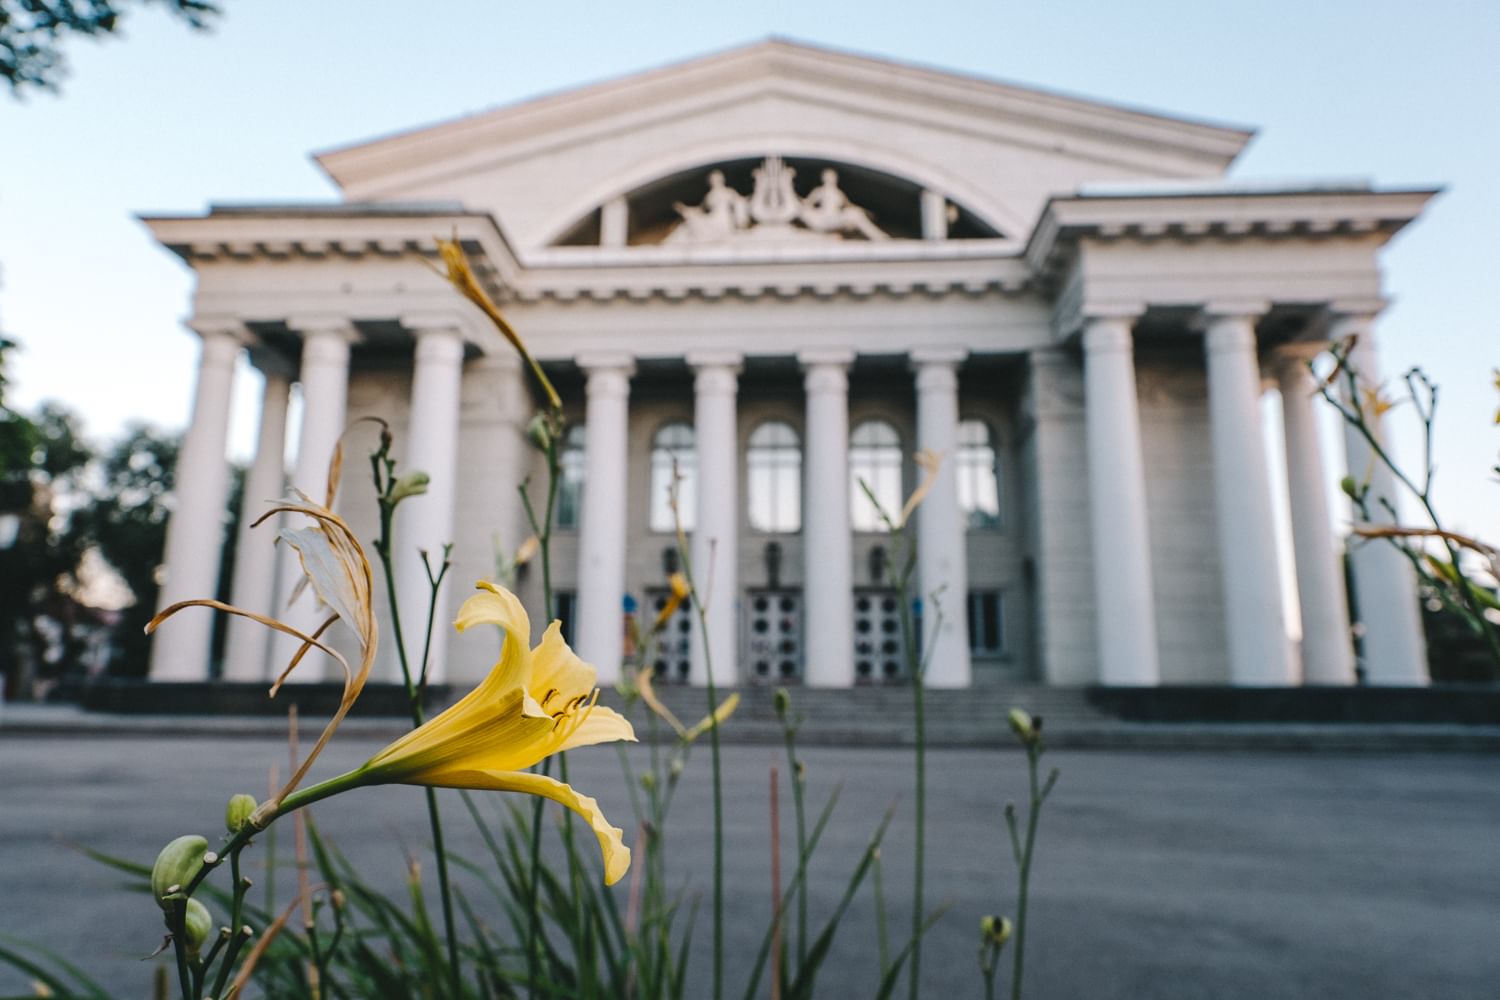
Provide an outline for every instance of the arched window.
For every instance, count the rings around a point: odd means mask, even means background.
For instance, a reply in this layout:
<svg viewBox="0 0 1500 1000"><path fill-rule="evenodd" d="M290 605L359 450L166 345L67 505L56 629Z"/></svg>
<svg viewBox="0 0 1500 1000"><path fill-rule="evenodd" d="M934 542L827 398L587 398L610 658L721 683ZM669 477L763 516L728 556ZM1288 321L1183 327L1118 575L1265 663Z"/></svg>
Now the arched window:
<svg viewBox="0 0 1500 1000"><path fill-rule="evenodd" d="M800 531L802 455L798 435L790 425L778 420L761 424L749 437L747 452L748 520L753 529L766 532L791 533Z"/></svg>
<svg viewBox="0 0 1500 1000"><path fill-rule="evenodd" d="M862 422L854 428L850 439L849 464L852 528L858 532L879 532L889 530L861 484L862 480L889 517L897 517L903 505L902 478L903 457L899 435L889 423L879 420Z"/></svg>
<svg viewBox="0 0 1500 1000"><path fill-rule="evenodd" d="M959 423L955 461L956 481L959 505L965 515L968 528L994 528L1000 525L1000 511L997 460L989 426L981 420L967 419Z"/></svg>
<svg viewBox="0 0 1500 1000"><path fill-rule="evenodd" d="M560 464L556 516L556 527L565 530L576 530L580 524L585 466L585 428L581 425L572 425L567 429L559 459Z"/></svg>
<svg viewBox="0 0 1500 1000"><path fill-rule="evenodd" d="M686 423L675 422L664 425L656 433L652 442L649 505L651 530L655 532L671 532L676 530L678 517L685 532L694 529L696 509L696 462L694 429ZM675 515L671 505L674 474L678 479L676 495L678 510Z"/></svg>

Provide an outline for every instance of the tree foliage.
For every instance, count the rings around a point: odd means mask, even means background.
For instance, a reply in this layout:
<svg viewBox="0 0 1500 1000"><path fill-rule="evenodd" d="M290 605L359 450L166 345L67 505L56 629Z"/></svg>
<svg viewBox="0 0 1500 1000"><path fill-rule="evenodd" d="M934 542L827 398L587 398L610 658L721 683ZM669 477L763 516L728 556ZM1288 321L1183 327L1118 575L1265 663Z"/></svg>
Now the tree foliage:
<svg viewBox="0 0 1500 1000"><path fill-rule="evenodd" d="M118 30L122 15L131 0L0 0L0 76L8 85L13 96L24 93L27 87L55 91L66 68L61 42L69 35L108 36ZM146 0L157 3L195 28L206 28L220 11L216 0Z"/></svg>

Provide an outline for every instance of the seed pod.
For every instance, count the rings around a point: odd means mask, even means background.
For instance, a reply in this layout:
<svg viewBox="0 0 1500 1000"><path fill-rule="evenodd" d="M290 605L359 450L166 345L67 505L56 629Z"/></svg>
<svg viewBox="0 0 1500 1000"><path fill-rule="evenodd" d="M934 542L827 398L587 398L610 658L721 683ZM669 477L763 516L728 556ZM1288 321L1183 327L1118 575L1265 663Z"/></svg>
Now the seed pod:
<svg viewBox="0 0 1500 1000"><path fill-rule="evenodd" d="M247 821L256 808L258 803L254 797L248 794L241 793L231 797L226 807L225 822L229 833L237 833Z"/></svg>
<svg viewBox="0 0 1500 1000"><path fill-rule="evenodd" d="M185 888L204 865L204 856L207 851L207 839L198 835L184 835L173 840L160 852L153 866L151 882L153 896L164 911L170 905L163 899L176 887Z"/></svg>
<svg viewBox="0 0 1500 1000"><path fill-rule="evenodd" d="M531 419L526 428L526 434L530 442L539 450L545 452L549 450L552 440L552 434L546 414L538 413Z"/></svg>

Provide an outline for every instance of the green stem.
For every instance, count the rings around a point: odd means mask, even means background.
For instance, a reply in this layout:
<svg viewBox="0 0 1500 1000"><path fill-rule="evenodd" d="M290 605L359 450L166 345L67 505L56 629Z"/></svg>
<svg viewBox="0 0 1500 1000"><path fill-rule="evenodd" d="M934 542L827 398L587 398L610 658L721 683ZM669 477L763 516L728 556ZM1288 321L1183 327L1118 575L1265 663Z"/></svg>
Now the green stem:
<svg viewBox="0 0 1500 1000"><path fill-rule="evenodd" d="M1011 1000L1017 1000L1021 997L1029 889L1029 877L1038 822L1042 802L1037 777L1039 750L1035 744L1029 744L1027 749L1030 796L1030 805L1019 873L1019 886L1015 934Z"/></svg>
<svg viewBox="0 0 1500 1000"><path fill-rule="evenodd" d="M925 683L923 666L916 638L911 606L910 585L915 565L915 553L906 539L904 525L898 532L898 538L906 552L899 580L898 595L905 656L912 677L915 723L915 828L912 927L912 949L909 961L909 998L916 1000L919 990L924 914L926 769L925 764Z"/></svg>
<svg viewBox="0 0 1500 1000"><path fill-rule="evenodd" d="M180 986L183 1000L198 1000L194 995L191 975L189 969L185 941L185 921L186 901L190 896L190 892L183 892L183 898L173 904L173 922L170 929Z"/></svg>
<svg viewBox="0 0 1500 1000"><path fill-rule="evenodd" d="M218 998L222 996L228 982L239 953L248 937L243 928L235 928L218 973L212 991L209 995L214 998Z"/></svg>
<svg viewBox="0 0 1500 1000"><path fill-rule="evenodd" d="M718 702L706 613L696 586L690 557L683 535L679 532L679 556L688 585L690 598L698 620L699 640L704 654L711 754L713 810L714 823L713 866L713 999L721 1000L723 984L724 929L723 924L724 895L723 890L724 853L722 785L719 729L717 716Z"/></svg>
<svg viewBox="0 0 1500 1000"><path fill-rule="evenodd" d="M392 524L395 507L383 501L380 505L380 537L375 545L384 571L388 601L390 606L393 640L402 672L413 728L423 725L422 694L414 682L403 637L393 569L392 548ZM461 971L451 889L439 808L435 790L426 788L425 797L435 855L447 945L451 995L456 998L461 996ZM423 672L425 676L426 653L424 649ZM431 623L429 619L428 635L430 643Z"/></svg>
<svg viewBox="0 0 1500 1000"><path fill-rule="evenodd" d="M792 786L799 862L795 880L799 888L798 894L797 953L799 970L806 960L807 916L807 895L803 888L805 877L805 860L807 853L807 844L805 820L805 800L802 771L795 753L795 728L789 721L783 725L788 764Z"/></svg>

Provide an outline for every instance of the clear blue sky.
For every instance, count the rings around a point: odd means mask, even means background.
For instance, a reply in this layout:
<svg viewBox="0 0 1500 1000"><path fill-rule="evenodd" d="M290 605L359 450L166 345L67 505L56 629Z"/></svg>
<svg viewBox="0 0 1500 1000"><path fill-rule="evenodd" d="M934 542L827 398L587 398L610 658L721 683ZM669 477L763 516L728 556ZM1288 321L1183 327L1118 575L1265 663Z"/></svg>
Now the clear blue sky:
<svg viewBox="0 0 1500 1000"><path fill-rule="evenodd" d="M1386 374L1422 363L1444 388L1439 450L1441 507L1454 526L1500 538L1500 491L1487 474L1500 446L1491 371L1500 361L1495 241L1500 229L1500 4L1483 0L1327 0L1068 2L790 3L555 3L225 0L226 15L213 33L196 34L154 9L132 9L117 40L68 42L71 72L60 95L0 100L0 326L25 344L15 366L17 404L55 397L80 411L97 439L113 435L129 419L177 428L186 421L196 356L195 338L178 325L189 305L190 275L133 220L135 212L200 212L211 201L330 199L335 193L307 153L756 40L771 34L1260 129L1233 174L1240 177L1366 176L1385 186L1443 184L1450 190L1384 254L1391 307L1379 328ZM253 436L255 394L245 382L235 405L234 448L244 455ZM1410 436L1399 439L1408 460L1419 455Z"/></svg>

